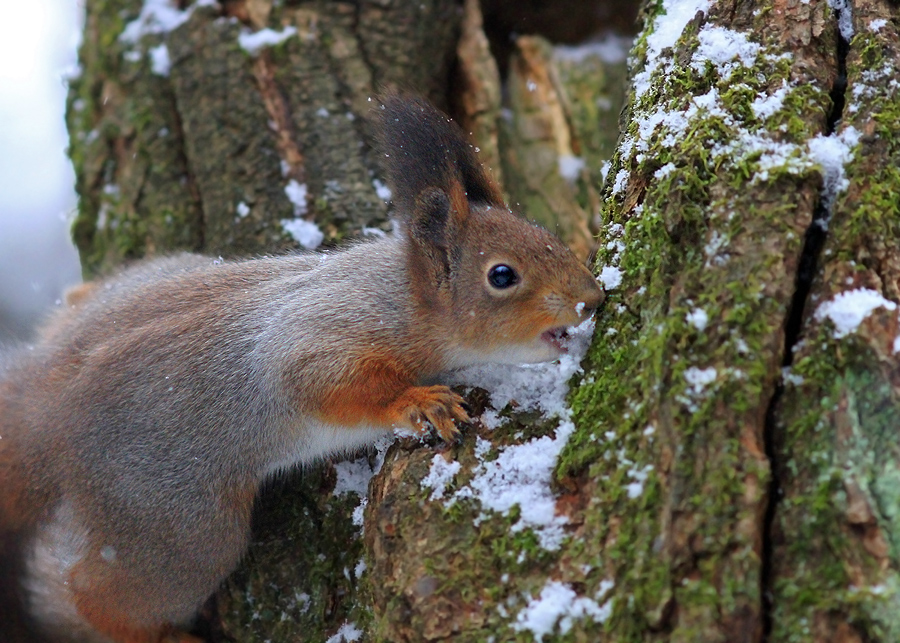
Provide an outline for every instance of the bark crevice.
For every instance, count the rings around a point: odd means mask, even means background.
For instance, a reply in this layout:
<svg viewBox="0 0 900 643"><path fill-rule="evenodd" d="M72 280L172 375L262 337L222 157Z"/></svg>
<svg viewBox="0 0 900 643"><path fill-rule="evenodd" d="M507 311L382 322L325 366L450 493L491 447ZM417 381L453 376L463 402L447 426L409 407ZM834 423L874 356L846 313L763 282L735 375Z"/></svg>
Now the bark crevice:
<svg viewBox="0 0 900 643"><path fill-rule="evenodd" d="M770 474L762 533L761 596L763 627L762 641L769 642L773 625L774 595L772 591L773 575L774 524L781 493L779 448L778 413L781 399L784 393L784 378L779 378L767 409L764 430L765 453L770 465ZM801 337L806 306L819 263L819 259L826 240L828 222L833 204L826 193L826 187L823 181L811 223L804 234L804 243L798 263L793 294L785 322L782 370L790 368L794 360L794 350ZM836 58L836 74L829 94L832 104L826 123L825 136L834 135L842 117L846 102L847 80L847 58L849 51L849 42L839 31L842 11L835 8L834 23L838 31Z"/></svg>

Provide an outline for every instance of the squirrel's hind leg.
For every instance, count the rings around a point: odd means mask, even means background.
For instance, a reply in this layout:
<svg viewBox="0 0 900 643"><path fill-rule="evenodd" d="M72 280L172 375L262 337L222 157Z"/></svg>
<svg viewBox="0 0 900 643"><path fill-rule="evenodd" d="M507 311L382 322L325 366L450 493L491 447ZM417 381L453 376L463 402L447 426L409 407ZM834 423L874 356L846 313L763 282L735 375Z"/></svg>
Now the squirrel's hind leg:
<svg viewBox="0 0 900 643"><path fill-rule="evenodd" d="M151 589L162 579L151 579L138 567L129 571L116 559L112 548L91 544L92 531L85 528L71 502L62 501L52 511L50 516L35 531L27 546L23 587L28 611L43 636L54 643L203 643L200 639L181 632L173 625L171 613L161 613L162 606L182 612L186 621L194 613L189 601L179 601L184 607L179 610L171 605L166 588Z"/></svg>

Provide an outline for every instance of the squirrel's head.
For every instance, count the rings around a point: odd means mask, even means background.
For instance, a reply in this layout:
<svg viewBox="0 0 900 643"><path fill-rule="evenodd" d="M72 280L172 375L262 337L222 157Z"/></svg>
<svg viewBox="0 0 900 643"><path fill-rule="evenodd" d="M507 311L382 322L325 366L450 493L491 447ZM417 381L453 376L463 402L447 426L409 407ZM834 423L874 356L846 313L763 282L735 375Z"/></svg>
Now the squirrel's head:
<svg viewBox="0 0 900 643"><path fill-rule="evenodd" d="M586 320L601 304L605 294L591 273L556 236L514 214L503 204L500 192L478 161L472 147L451 120L423 100L390 94L384 101L380 141L389 180L407 239L411 289L424 314L442 317L437 322L456 340L448 357L453 363L492 362L516 363L552 360L564 352L565 330Z"/></svg>

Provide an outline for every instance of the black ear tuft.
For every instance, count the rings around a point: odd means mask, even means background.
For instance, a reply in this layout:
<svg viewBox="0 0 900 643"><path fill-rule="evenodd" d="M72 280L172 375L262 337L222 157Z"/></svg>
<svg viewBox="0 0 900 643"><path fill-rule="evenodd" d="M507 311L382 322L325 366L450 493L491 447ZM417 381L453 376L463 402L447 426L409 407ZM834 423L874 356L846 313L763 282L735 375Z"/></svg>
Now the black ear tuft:
<svg viewBox="0 0 900 643"><path fill-rule="evenodd" d="M437 188L451 196L461 186L466 199L471 203L503 205L500 192L482 166L462 131L444 114L423 99L395 92L384 95L381 112L378 144L388 181L393 193L393 199L402 217L407 218L414 212L417 198L430 188Z"/></svg>

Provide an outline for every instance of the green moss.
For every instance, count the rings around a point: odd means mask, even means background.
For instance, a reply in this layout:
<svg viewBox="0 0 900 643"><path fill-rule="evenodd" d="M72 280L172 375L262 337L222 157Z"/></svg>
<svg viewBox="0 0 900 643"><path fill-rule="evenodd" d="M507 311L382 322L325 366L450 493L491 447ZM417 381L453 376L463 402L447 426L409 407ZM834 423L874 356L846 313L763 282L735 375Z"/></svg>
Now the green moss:
<svg viewBox="0 0 900 643"><path fill-rule="evenodd" d="M615 582L613 615L604 630L614 640L645 640L648 630L670 629L671 640L704 640L729 615L760 610L758 531L769 473L762 443L762 420L775 386L782 342L781 330L793 284L792 262L800 251L804 213L797 213L797 193L813 192L819 179L813 166L801 158L802 144L816 133L829 103L826 87L789 87L782 112L761 123L751 106L760 93L776 92L790 71L776 51L763 51L754 65L721 79L711 65L698 72L690 66L690 52L697 42L692 26L673 51L672 73L629 107L628 130L608 174L598 267L615 266L622 272L622 284L609 298L586 363L587 374L570 398L578 429L560 459L558 475L575 477L585 473L595 484L578 553L600 559ZM711 89L717 89L719 112L695 111L670 143L664 126L639 140L639 123L664 105L668 111L684 111ZM730 144L747 134L767 135L776 122L774 139L794 146L780 163ZM698 385L690 379L706 369L715 369L714 381ZM688 319L700 309L708 322L700 329ZM666 621L673 604L678 604L678 623ZM628 184L615 183L621 170L628 171ZM635 51L642 56L647 42L639 40Z"/></svg>

